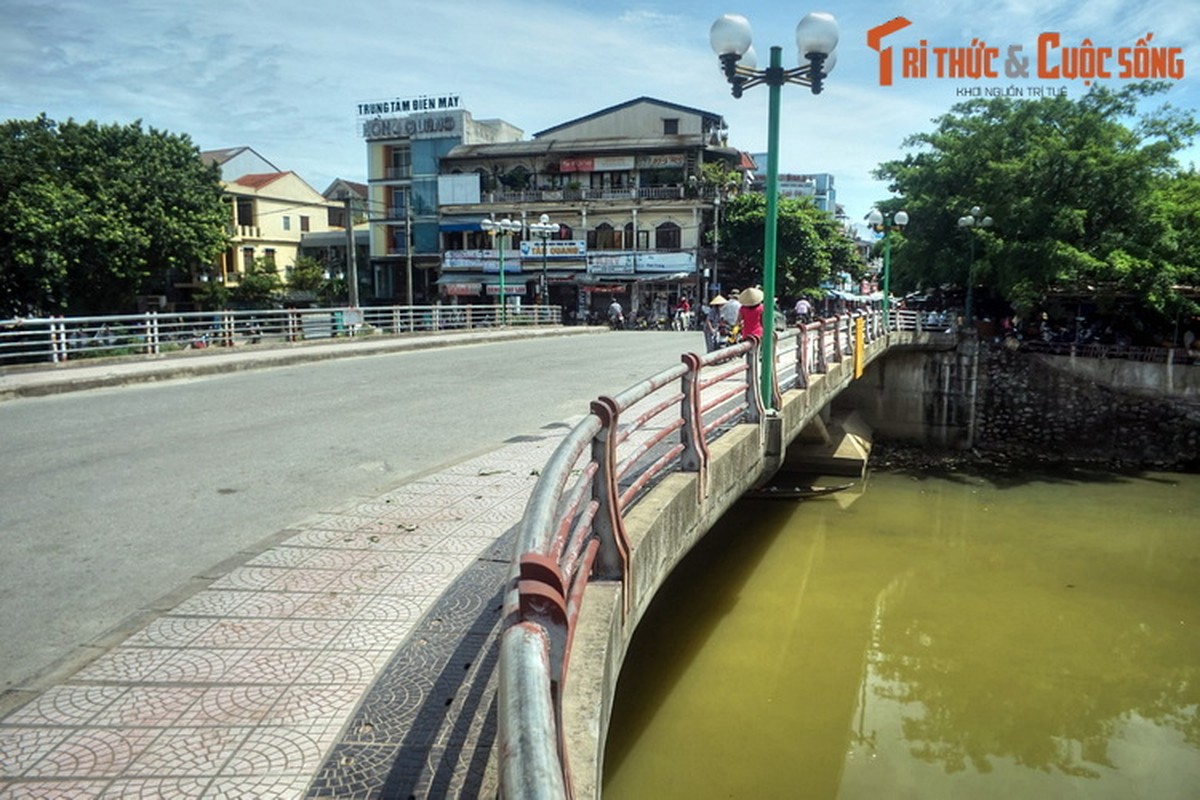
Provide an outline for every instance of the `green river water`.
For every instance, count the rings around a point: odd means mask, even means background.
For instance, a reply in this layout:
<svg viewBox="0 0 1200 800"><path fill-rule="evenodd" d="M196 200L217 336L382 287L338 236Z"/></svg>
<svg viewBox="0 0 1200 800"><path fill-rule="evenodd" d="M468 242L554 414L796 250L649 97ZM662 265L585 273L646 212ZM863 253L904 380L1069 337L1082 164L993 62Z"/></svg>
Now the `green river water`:
<svg viewBox="0 0 1200 800"><path fill-rule="evenodd" d="M639 628L622 674L606 749L604 798L1146 798L1200 798L1200 475L1072 471L1055 474L1013 473L993 477L876 473L848 492L800 502L741 500L673 575Z"/></svg>

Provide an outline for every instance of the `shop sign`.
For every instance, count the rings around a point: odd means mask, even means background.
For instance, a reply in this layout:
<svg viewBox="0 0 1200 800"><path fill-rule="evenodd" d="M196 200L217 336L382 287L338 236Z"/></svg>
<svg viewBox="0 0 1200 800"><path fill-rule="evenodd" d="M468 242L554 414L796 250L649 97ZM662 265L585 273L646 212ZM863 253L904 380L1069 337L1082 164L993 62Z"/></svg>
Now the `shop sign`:
<svg viewBox="0 0 1200 800"><path fill-rule="evenodd" d="M588 157L566 158L561 159L559 166L560 173L586 172L600 172L627 171L635 168L635 158L631 156L604 156L600 157Z"/></svg>
<svg viewBox="0 0 1200 800"><path fill-rule="evenodd" d="M472 296L480 294L482 290L482 283L451 283L443 285L443 289L446 295L453 296Z"/></svg>
<svg viewBox="0 0 1200 800"><path fill-rule="evenodd" d="M694 273L696 269L695 255L691 252L651 252L637 253L636 272L643 273L668 273L685 272Z"/></svg>
<svg viewBox="0 0 1200 800"><path fill-rule="evenodd" d="M685 166L686 160L684 154L652 154L638 156L637 161L638 167L642 169L655 169L677 167L681 167Z"/></svg>
<svg viewBox="0 0 1200 800"><path fill-rule="evenodd" d="M571 258L576 259L584 257L587 251L586 246L586 240L558 240L550 239L545 242L546 257L551 260L558 258ZM527 258L535 257L540 259L543 254L543 241L539 239L523 240L519 243L521 258Z"/></svg>
<svg viewBox="0 0 1200 800"><path fill-rule="evenodd" d="M362 122L362 136L366 139L381 139L404 138L417 139L442 138L458 135L462 128L463 111L410 115L406 117L380 118L369 119Z"/></svg>
<svg viewBox="0 0 1200 800"><path fill-rule="evenodd" d="M453 271L474 271L488 273L499 273L500 256L498 250L455 250L444 252L442 259L442 269ZM504 273L517 273L521 271L520 259L518 253L506 251L504 262Z"/></svg>
<svg viewBox="0 0 1200 800"><path fill-rule="evenodd" d="M592 253L587 256L587 270L588 274L605 275L622 275L627 274L631 275L634 271L634 261L632 255L628 253L600 254Z"/></svg>
<svg viewBox="0 0 1200 800"><path fill-rule="evenodd" d="M506 284L504 292L505 295L522 295L526 294L526 287L522 284L519 283L515 284ZM501 294L500 287L497 283L496 285L488 285L486 288L488 296L497 296Z"/></svg>

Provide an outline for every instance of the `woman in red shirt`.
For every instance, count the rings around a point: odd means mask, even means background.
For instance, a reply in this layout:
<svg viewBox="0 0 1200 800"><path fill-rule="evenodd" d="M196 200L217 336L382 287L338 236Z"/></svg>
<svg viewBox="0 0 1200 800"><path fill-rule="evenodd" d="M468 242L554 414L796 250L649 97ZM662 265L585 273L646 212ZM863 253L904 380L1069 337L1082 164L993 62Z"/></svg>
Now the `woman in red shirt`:
<svg viewBox="0 0 1200 800"><path fill-rule="evenodd" d="M763 304L764 296L762 290L756 287L752 287L742 291L737 297L741 305L739 312L741 335L743 339L753 335L761 339L763 335Z"/></svg>

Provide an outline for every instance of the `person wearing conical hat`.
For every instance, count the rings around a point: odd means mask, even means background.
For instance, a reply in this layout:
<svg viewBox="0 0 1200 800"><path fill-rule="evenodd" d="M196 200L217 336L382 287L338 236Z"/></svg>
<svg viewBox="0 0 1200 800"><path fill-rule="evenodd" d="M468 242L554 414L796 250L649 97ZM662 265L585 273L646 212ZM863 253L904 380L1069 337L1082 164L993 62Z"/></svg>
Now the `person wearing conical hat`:
<svg viewBox="0 0 1200 800"><path fill-rule="evenodd" d="M720 348L723 337L721 333L721 309L728 301L719 293L710 300L705 312L704 321L704 331L707 351L711 352Z"/></svg>
<svg viewBox="0 0 1200 800"><path fill-rule="evenodd" d="M742 291L738 297L741 307L739 311L739 318L741 325L741 337L757 336L761 339L763 335L763 305L764 295L761 289L757 287L751 287Z"/></svg>

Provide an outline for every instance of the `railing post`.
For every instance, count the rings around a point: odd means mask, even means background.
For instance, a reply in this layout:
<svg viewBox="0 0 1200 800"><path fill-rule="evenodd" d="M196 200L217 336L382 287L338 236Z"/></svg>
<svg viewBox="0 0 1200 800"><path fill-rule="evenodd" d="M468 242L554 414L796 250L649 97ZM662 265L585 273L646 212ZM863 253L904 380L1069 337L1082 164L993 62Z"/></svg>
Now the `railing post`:
<svg viewBox="0 0 1200 800"><path fill-rule="evenodd" d="M772 401L770 407L774 409L780 409L782 406L782 396L779 379L779 338L777 330L773 330L767 333L773 337L773 345L771 349L772 358L771 369L771 377Z"/></svg>
<svg viewBox="0 0 1200 800"><path fill-rule="evenodd" d="M753 346L745 355L747 362L748 384L746 392L747 414L747 421L756 424L762 421L765 414L765 408L761 392L760 379L760 338L752 336L748 338L753 342Z"/></svg>
<svg viewBox="0 0 1200 800"><path fill-rule="evenodd" d="M826 329L825 320L823 317L818 323L818 339L816 351L816 364L812 366L815 373L824 374L828 372L828 363L826 357Z"/></svg>
<svg viewBox="0 0 1200 800"><path fill-rule="evenodd" d="M68 358L68 338L66 332L65 322L54 322L55 319L61 320L62 316L55 318L51 318L49 326L51 353L51 359L53 363L65 362Z"/></svg>
<svg viewBox="0 0 1200 800"><path fill-rule="evenodd" d="M624 528L622 514L619 505L619 489L617 483L616 439L619 411L617 403L605 395L591 403L591 411L601 420L601 428L593 439L591 457L597 466L597 473L592 485L592 494L599 507L592 523L600 544L594 567L596 577L609 580L621 580L624 585L624 609L628 611L629 587L624 579L629 563L631 550Z"/></svg>
<svg viewBox="0 0 1200 800"><path fill-rule="evenodd" d="M800 323L797 343L796 368L796 388L801 389L809 389L808 370L809 366L808 361L808 331L806 323Z"/></svg>
<svg viewBox="0 0 1200 800"><path fill-rule="evenodd" d="M680 471L694 472L698 473L698 501L707 496L707 466L709 459L709 454L703 434L703 424L701 408L701 378L702 360L700 356L693 353L683 353L681 359L688 369L682 377L682 396L680 408L683 425L680 434L684 450L680 457Z"/></svg>
<svg viewBox="0 0 1200 800"><path fill-rule="evenodd" d="M159 343L159 335L158 316L157 312L151 311L147 311L145 315L145 320L144 325L146 333L146 349L149 354L157 354L160 352Z"/></svg>

